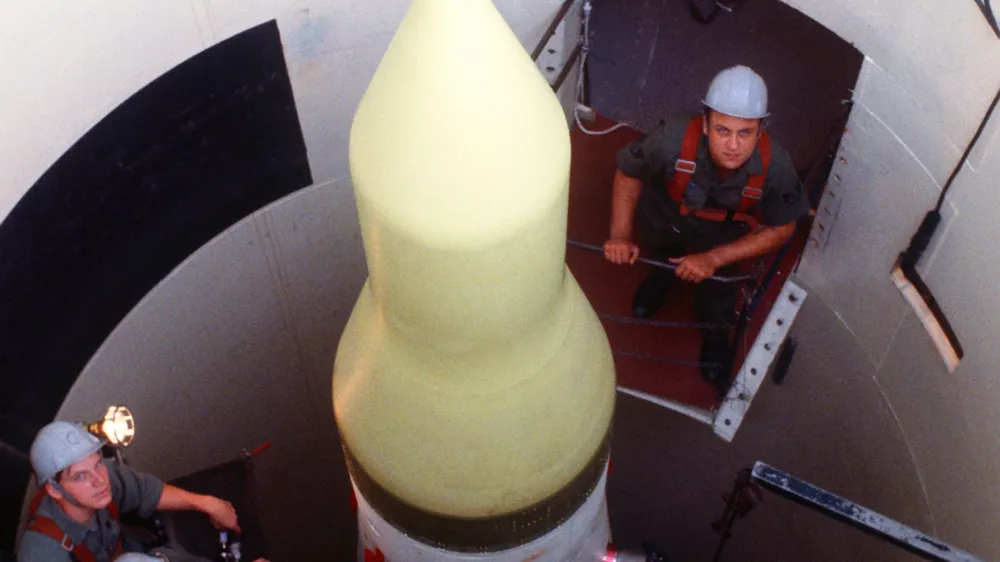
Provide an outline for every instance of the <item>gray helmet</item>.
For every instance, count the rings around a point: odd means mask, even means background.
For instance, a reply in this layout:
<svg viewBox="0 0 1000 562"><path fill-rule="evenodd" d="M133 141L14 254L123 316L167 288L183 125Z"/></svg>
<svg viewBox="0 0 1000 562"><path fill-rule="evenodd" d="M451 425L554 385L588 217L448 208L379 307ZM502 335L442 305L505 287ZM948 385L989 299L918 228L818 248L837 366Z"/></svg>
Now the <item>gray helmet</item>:
<svg viewBox="0 0 1000 562"><path fill-rule="evenodd" d="M55 421L42 428L37 435L31 447L30 460L40 487L52 479L57 473L75 463L100 450L103 445L102 441L85 430L81 425L64 421Z"/></svg>
<svg viewBox="0 0 1000 562"><path fill-rule="evenodd" d="M736 66L722 71L713 79L703 104L719 113L747 119L762 119L768 116L768 94L766 85L762 77L747 66Z"/></svg>

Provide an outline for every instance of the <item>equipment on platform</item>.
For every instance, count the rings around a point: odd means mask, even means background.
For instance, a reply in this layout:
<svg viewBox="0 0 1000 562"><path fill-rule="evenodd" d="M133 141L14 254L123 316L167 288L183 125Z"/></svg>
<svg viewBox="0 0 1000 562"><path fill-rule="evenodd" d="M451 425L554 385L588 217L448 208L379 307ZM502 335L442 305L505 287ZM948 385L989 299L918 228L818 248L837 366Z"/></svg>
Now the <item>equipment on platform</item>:
<svg viewBox="0 0 1000 562"><path fill-rule="evenodd" d="M221 552L218 559L222 562L240 562L242 557L241 552L242 544L237 540L230 541L228 531L219 531L219 539L221 550Z"/></svg>
<svg viewBox="0 0 1000 562"><path fill-rule="evenodd" d="M688 0L688 4L689 12L694 20L704 25L708 25L712 23L720 13L724 12L730 14L732 14L742 7L746 0Z"/></svg>
<svg viewBox="0 0 1000 562"><path fill-rule="evenodd" d="M721 535L720 541L712 562L719 562L724 547L727 541L732 535L731 530L736 521L745 517L754 508L762 502L763 496L761 488L750 480L750 470L746 469L740 472L729 495L723 497L726 507L724 512L720 519L712 523L712 528Z"/></svg>

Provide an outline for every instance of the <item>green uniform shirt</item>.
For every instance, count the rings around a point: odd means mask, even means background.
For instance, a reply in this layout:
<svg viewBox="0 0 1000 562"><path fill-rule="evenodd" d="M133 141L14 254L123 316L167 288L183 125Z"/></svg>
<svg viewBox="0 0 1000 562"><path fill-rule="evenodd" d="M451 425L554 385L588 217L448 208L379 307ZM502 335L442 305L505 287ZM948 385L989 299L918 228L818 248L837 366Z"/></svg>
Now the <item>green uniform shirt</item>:
<svg viewBox="0 0 1000 562"><path fill-rule="evenodd" d="M691 216L680 216L678 204L670 198L666 184L672 180L675 166L690 117L665 119L655 131L620 151L618 155L618 166L625 175L644 180L644 186L635 212L650 226L657 229L674 227L683 231L697 233L710 233L721 229L724 224ZM727 179L721 180L709 153L706 136L702 135L697 151L696 170L685 190L684 202L691 211L706 208L734 210L742 200L742 191L751 174L760 174L764 169L759 151L755 149L749 160ZM808 199L803 195L798 176L787 152L772 139L772 155L768 173L763 186L763 194L755 209L761 212L763 225L781 226L809 213Z"/></svg>
<svg viewBox="0 0 1000 562"><path fill-rule="evenodd" d="M44 496L37 513L53 519L75 544L81 543L87 546L96 557L97 562L108 562L121 528L107 509L98 511L87 525L72 520L50 497ZM117 504L121 513L136 512L143 517L149 517L158 503L163 489L163 482L152 475L137 472L128 467L119 467L116 463L104 461L107 468L112 498ZM33 531L25 531L17 555L17 562L70 562L74 558L54 539Z"/></svg>

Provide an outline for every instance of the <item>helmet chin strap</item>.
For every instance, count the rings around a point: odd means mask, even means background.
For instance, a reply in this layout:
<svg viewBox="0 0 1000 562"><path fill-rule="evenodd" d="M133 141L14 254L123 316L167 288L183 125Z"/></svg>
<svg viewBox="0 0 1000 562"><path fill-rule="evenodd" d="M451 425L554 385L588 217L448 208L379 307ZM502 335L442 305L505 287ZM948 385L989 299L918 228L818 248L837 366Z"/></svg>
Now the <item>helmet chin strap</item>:
<svg viewBox="0 0 1000 562"><path fill-rule="evenodd" d="M54 478L48 482L70 503L75 506L84 509L88 509L84 506L71 494L58 482Z"/></svg>

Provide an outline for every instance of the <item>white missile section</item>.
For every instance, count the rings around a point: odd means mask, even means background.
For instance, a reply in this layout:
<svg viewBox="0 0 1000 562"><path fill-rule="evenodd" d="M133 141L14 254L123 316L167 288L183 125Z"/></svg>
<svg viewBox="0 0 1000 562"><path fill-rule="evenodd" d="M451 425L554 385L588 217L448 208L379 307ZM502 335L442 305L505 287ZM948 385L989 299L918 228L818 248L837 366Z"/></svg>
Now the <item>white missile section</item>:
<svg viewBox="0 0 1000 562"><path fill-rule="evenodd" d="M614 362L603 327L564 262L570 155L568 128L559 101L490 0L414 0L356 111L350 139L350 161L369 274L339 345L333 375L334 411L362 511L369 508L404 536L443 551L500 555L558 531L585 505L604 505L604 480L615 395ZM549 550L535 560L580 560L573 544L558 552ZM606 509L600 508L605 524L576 526L607 533ZM373 544L391 560L409 559Z"/></svg>
<svg viewBox="0 0 1000 562"><path fill-rule="evenodd" d="M604 491L606 478L602 479L581 506L569 518L551 531L536 539L512 548L486 553L457 552L435 547L415 540L387 522L359 495L358 504L359 546L359 560L366 562L380 561L437 562L522 562L526 561L595 562L604 560L610 540L610 532L606 501Z"/></svg>

